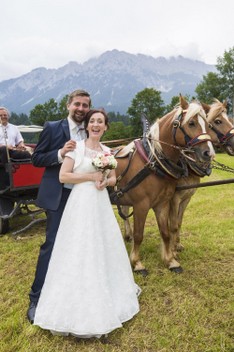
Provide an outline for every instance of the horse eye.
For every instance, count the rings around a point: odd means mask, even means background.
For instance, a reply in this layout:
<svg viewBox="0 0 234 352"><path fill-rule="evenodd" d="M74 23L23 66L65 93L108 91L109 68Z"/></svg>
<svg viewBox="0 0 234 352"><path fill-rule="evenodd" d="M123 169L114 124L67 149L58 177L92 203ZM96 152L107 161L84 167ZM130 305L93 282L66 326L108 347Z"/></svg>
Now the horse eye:
<svg viewBox="0 0 234 352"><path fill-rule="evenodd" d="M219 125L223 122L219 119L217 119L213 122L215 122L215 124Z"/></svg>
<svg viewBox="0 0 234 352"><path fill-rule="evenodd" d="M189 121L189 125L188 123L189 127L194 127L195 126L195 122L193 121Z"/></svg>

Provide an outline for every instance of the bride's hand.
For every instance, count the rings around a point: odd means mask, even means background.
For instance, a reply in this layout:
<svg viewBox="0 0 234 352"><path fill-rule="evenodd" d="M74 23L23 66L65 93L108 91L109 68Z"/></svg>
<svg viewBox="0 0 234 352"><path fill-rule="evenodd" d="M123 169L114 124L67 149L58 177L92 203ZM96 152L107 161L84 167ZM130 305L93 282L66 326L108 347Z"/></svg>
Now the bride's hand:
<svg viewBox="0 0 234 352"><path fill-rule="evenodd" d="M94 182L97 189L101 189L100 187L103 181L103 176L102 172L99 171L94 173L93 172L92 177Z"/></svg>
<svg viewBox="0 0 234 352"><path fill-rule="evenodd" d="M102 190L107 187L109 183L108 184L108 179L106 178L103 180L98 182L96 181L95 183L96 187L98 190Z"/></svg>

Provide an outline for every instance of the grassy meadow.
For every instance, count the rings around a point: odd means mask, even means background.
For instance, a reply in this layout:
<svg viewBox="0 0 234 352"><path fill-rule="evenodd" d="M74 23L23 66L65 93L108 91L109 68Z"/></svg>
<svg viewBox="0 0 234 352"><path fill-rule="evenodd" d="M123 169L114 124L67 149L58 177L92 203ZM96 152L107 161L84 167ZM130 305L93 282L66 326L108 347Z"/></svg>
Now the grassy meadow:
<svg viewBox="0 0 234 352"><path fill-rule="evenodd" d="M26 225L28 221L23 215L11 220L11 232L0 237L0 352L120 352L234 352L234 267L233 263L234 245L233 237L234 231L234 184L228 184L209 187L199 188L193 197L186 211L183 223L181 241L185 248L179 255L180 262L184 270L182 274L171 273L163 264L160 257L160 238L155 220L151 210L148 214L141 254L144 263L150 274L144 278L139 275L135 274L135 281L142 287L142 293L140 297L140 312L135 318L124 324L124 328L116 330L109 335L106 341L101 341L96 339L84 340L78 340L73 337L52 336L51 333L29 324L26 318L26 312L28 305L28 294L33 279L39 248L44 240L45 226L44 222L35 225L23 233L13 236L12 233L21 226ZM234 177L233 173L213 169L212 176L203 178L204 182ZM234 168L234 158L223 154L218 154L216 160ZM117 215L121 229L124 223ZM129 252L131 244L127 243L127 249Z"/></svg>

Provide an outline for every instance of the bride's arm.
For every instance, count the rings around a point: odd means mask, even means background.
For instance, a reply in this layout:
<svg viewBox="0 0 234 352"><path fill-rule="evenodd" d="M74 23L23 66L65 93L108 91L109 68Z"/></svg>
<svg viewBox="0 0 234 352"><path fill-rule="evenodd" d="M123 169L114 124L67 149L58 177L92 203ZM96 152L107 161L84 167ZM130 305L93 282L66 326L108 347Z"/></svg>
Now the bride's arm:
<svg viewBox="0 0 234 352"><path fill-rule="evenodd" d="M62 164L59 175L59 179L61 183L69 183L74 184L84 182L86 181L101 182L103 178L103 174L101 172L87 173L74 173L73 170L74 165L75 161L71 158L67 156L66 156Z"/></svg>

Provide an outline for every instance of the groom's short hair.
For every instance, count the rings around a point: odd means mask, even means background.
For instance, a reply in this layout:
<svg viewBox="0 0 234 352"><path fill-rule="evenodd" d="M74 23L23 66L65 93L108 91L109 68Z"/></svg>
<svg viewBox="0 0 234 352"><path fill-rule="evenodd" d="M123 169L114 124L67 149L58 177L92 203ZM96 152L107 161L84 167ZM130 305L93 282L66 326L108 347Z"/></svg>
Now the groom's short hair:
<svg viewBox="0 0 234 352"><path fill-rule="evenodd" d="M70 104L72 101L74 97L79 96L85 96L89 98L89 107L91 107L91 101L90 94L86 91L81 89L77 89L79 90L76 90L72 92L68 95L67 104Z"/></svg>

